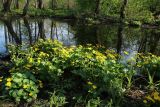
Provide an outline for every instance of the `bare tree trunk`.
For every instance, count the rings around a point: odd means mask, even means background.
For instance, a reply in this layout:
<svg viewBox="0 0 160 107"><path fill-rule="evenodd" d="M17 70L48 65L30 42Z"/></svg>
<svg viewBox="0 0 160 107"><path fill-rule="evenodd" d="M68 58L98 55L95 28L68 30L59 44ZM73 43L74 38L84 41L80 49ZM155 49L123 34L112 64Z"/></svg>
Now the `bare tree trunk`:
<svg viewBox="0 0 160 107"><path fill-rule="evenodd" d="M68 1L67 8L69 11L70 6L69 2L71 1L69 0Z"/></svg>
<svg viewBox="0 0 160 107"><path fill-rule="evenodd" d="M120 10L120 22L119 20L120 24L118 28L118 32L117 35L118 39L117 46L117 53L119 53L120 55L122 46L123 33L122 35L123 31L123 21L125 18L125 9L127 5L128 0L123 0L123 2L122 6Z"/></svg>
<svg viewBox="0 0 160 107"><path fill-rule="evenodd" d="M26 0L26 3L23 10L23 16L26 16L28 11L29 4L30 0Z"/></svg>
<svg viewBox="0 0 160 107"><path fill-rule="evenodd" d="M45 35L44 24L44 20L40 19L38 22L39 33L37 34L41 37L39 38L45 39Z"/></svg>
<svg viewBox="0 0 160 107"><path fill-rule="evenodd" d="M6 26L10 35L12 36L17 44L21 44L21 42L17 34L17 32L16 34L13 28L11 19L7 20L2 20Z"/></svg>
<svg viewBox="0 0 160 107"><path fill-rule="evenodd" d="M3 0L3 10L1 11L6 12L10 12L11 11L10 8L12 1L13 0Z"/></svg>
<svg viewBox="0 0 160 107"><path fill-rule="evenodd" d="M7 29L5 25L4 24L4 29L5 39L5 43L6 47L8 44L8 40L7 33Z"/></svg>
<svg viewBox="0 0 160 107"><path fill-rule="evenodd" d="M56 5L56 0L52 0L51 3L51 8L54 9L55 9Z"/></svg>
<svg viewBox="0 0 160 107"><path fill-rule="evenodd" d="M37 0L38 8L41 9L43 8L43 1L41 0Z"/></svg>
<svg viewBox="0 0 160 107"><path fill-rule="evenodd" d="M19 19L18 21L19 29L19 33L20 41L22 41L22 36L21 27L21 23Z"/></svg>
<svg viewBox="0 0 160 107"><path fill-rule="evenodd" d="M95 4L96 3L95 11L95 15L98 15L100 11L100 4L101 0L96 0Z"/></svg>
<svg viewBox="0 0 160 107"><path fill-rule="evenodd" d="M138 49L138 53L142 53L145 52L146 48L147 36L145 36L147 35L143 36L140 42L139 48Z"/></svg>
<svg viewBox="0 0 160 107"><path fill-rule="evenodd" d="M37 1L34 1L34 7L37 8Z"/></svg>
<svg viewBox="0 0 160 107"><path fill-rule="evenodd" d="M25 18L23 18L26 29L27 27L29 37L30 45L32 45L32 34L30 26L28 20Z"/></svg>
<svg viewBox="0 0 160 107"><path fill-rule="evenodd" d="M53 24L54 24L52 19L51 26L51 32L50 36L51 34L51 39L55 39L53 37Z"/></svg>
<svg viewBox="0 0 160 107"><path fill-rule="evenodd" d="M38 38L37 37L37 25L36 20L34 24L35 28L34 30L35 30L34 34L35 32L35 40L36 42Z"/></svg>
<svg viewBox="0 0 160 107"><path fill-rule="evenodd" d="M150 35L149 47L150 45L150 53L156 54L156 50L158 45L160 42L160 36L157 35L160 35L160 33L159 32L151 31L152 35L151 37Z"/></svg>
<svg viewBox="0 0 160 107"><path fill-rule="evenodd" d="M117 53L120 54L122 49L122 45L123 33L123 25L119 25L117 35Z"/></svg>
<svg viewBox="0 0 160 107"><path fill-rule="evenodd" d="M51 8L54 9L54 0L52 0L51 3Z"/></svg>
<svg viewBox="0 0 160 107"><path fill-rule="evenodd" d="M19 0L15 0L15 5L16 9L19 9Z"/></svg>
<svg viewBox="0 0 160 107"><path fill-rule="evenodd" d="M123 2L122 6L120 10L120 23L122 23L125 18L125 9L127 5L128 1L129 0L123 0Z"/></svg>

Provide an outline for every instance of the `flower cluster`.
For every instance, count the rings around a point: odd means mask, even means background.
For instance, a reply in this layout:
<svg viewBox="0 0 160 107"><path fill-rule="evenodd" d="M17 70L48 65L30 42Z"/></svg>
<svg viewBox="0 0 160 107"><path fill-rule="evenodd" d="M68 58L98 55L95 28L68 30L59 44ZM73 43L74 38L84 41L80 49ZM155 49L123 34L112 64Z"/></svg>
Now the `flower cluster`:
<svg viewBox="0 0 160 107"><path fill-rule="evenodd" d="M12 73L11 77L7 78L6 77L5 84L6 90L5 90L13 99L14 97L17 102L21 101L25 100L23 101L31 102L32 100L37 98L37 93L39 92L38 88L36 84L38 84L37 80L35 78L31 73L27 72L21 72L23 73L15 72L17 73ZM40 82L39 86L42 87L42 82Z"/></svg>
<svg viewBox="0 0 160 107"><path fill-rule="evenodd" d="M157 91L152 92L150 95L146 95L143 101L145 104L159 104L160 106L160 93Z"/></svg>
<svg viewBox="0 0 160 107"><path fill-rule="evenodd" d="M24 50L19 49L18 52L12 52L11 56L12 68L9 73L12 74L10 78L5 79L5 84L6 90L11 97L18 101L24 100L30 102L37 98L38 93L40 88L44 90L50 86L50 90L56 90L64 94L71 95L66 97L71 99L79 93L82 96L89 98L97 97L102 96L107 98L105 99L113 99L115 103L121 101L125 93L125 91L131 89L134 83L133 78L138 71L147 71L153 74L156 71L160 71L160 57L151 54L147 55L139 54L134 58L130 58L128 62L126 63L123 62L123 57L119 55L113 50L108 50L101 46L96 46L88 45L84 46L78 45L80 46L74 46L66 47L60 42L56 40L52 41L53 40L39 40L35 45ZM148 104L150 102L155 103L160 101L160 96L157 90L151 94L145 97L144 102ZM126 51L124 51L123 54L128 56L130 54ZM103 96L102 93L107 93L109 96ZM151 86L153 82L149 77ZM0 82L3 80L0 78ZM158 87L153 89L159 89Z"/></svg>
<svg viewBox="0 0 160 107"><path fill-rule="evenodd" d="M11 84L12 78L7 78L7 80L5 81L7 81L5 85L8 87L11 87L12 82Z"/></svg>

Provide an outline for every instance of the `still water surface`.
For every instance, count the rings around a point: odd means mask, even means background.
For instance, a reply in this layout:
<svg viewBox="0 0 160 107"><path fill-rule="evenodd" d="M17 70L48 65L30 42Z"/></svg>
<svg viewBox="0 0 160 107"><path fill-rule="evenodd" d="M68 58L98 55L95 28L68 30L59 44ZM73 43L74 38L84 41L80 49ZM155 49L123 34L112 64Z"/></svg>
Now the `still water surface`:
<svg viewBox="0 0 160 107"><path fill-rule="evenodd" d="M18 44L22 44L20 43L26 42L28 45L33 44L40 38L45 39L45 38L56 39L63 42L64 44L68 46L73 45L97 44L105 46L107 48L116 50L118 54L119 53L123 52L124 50L130 52L130 54L133 54L139 52L149 52L160 55L160 30L156 29L148 29L140 28L128 27L124 27L120 25L114 24L107 24L91 25L81 21L67 20L43 19L29 19L23 18L25 19L12 19L0 20L0 54L8 53L7 52L8 50L6 46L11 43Z"/></svg>

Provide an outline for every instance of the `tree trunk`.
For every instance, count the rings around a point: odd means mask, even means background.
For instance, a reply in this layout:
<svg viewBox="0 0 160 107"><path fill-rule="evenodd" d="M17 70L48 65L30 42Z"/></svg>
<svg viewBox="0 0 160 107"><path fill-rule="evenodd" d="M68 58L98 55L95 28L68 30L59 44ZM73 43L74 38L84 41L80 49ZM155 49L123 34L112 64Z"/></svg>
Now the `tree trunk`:
<svg viewBox="0 0 160 107"><path fill-rule="evenodd" d="M4 28L5 40L5 44L6 46L8 45L8 41L7 30L6 26L4 24ZM9 47L6 47L6 49L7 48ZM7 49L7 50L8 50L9 49Z"/></svg>
<svg viewBox="0 0 160 107"><path fill-rule="evenodd" d="M6 26L10 35L12 36L17 44L21 44L22 43L19 38L17 34L17 32L16 34L13 28L11 19L8 20L2 20Z"/></svg>
<svg viewBox="0 0 160 107"><path fill-rule="evenodd" d="M45 35L44 24L44 20L40 19L38 22L38 26L39 32L38 34L41 39L45 39Z"/></svg>
<svg viewBox="0 0 160 107"><path fill-rule="evenodd" d="M140 43L138 50L138 53L144 53L146 49L147 37L148 39L147 35L146 35L142 37Z"/></svg>
<svg viewBox="0 0 160 107"><path fill-rule="evenodd" d="M15 2L16 8L17 9L19 9L19 0L15 0L16 4Z"/></svg>
<svg viewBox="0 0 160 107"><path fill-rule="evenodd" d="M23 16L26 16L28 11L29 4L30 0L27 0L23 10Z"/></svg>
<svg viewBox="0 0 160 107"><path fill-rule="evenodd" d="M51 8L54 9L54 0L52 0L51 3Z"/></svg>
<svg viewBox="0 0 160 107"><path fill-rule="evenodd" d="M160 41L160 36L157 35L160 35L160 33L158 32L156 32L152 30L152 32L151 30L152 36L150 36L149 47L150 45L150 53L155 54L159 55L156 53L156 51L157 47Z"/></svg>
<svg viewBox="0 0 160 107"><path fill-rule="evenodd" d="M34 24L35 27L34 32L35 30L34 34L35 32L34 37L35 35L35 40L36 42L38 40L37 35L37 25L36 20Z"/></svg>
<svg viewBox="0 0 160 107"><path fill-rule="evenodd" d="M101 1L100 0L96 0L95 4L96 2L95 11L95 15L98 15L100 11L100 3Z"/></svg>
<svg viewBox="0 0 160 107"><path fill-rule="evenodd" d="M21 27L21 23L19 19L18 21L19 31L19 36L21 42L22 40L22 36Z"/></svg>
<svg viewBox="0 0 160 107"><path fill-rule="evenodd" d="M43 1L41 0L37 0L38 8L41 9L43 8Z"/></svg>
<svg viewBox="0 0 160 107"><path fill-rule="evenodd" d="M11 11L10 8L12 1L13 0L4 0L3 3L3 10L1 11L6 12L10 12Z"/></svg>
<svg viewBox="0 0 160 107"><path fill-rule="evenodd" d="M122 45L123 37L123 25L119 25L118 27L117 38L117 53L120 54L122 49Z"/></svg>
<svg viewBox="0 0 160 107"><path fill-rule="evenodd" d="M68 0L67 7L68 11L70 7L69 1L70 2L69 0Z"/></svg>
<svg viewBox="0 0 160 107"><path fill-rule="evenodd" d="M32 34L30 26L28 20L25 18L23 18L25 27L27 28L28 32L29 39L30 43L31 46L32 44Z"/></svg>
<svg viewBox="0 0 160 107"><path fill-rule="evenodd" d="M51 32L50 36L51 34L51 39L55 39L53 37L53 24L54 24L52 19L51 26Z"/></svg>
<svg viewBox="0 0 160 107"><path fill-rule="evenodd" d="M122 23L125 18L125 9L127 5L128 1L129 0L123 0L123 2L122 6L120 10L120 23Z"/></svg>
<svg viewBox="0 0 160 107"><path fill-rule="evenodd" d="M119 22L120 22L118 29L117 35L118 39L117 44L117 53L120 54L121 52L122 45L123 35L123 29L124 25L123 27L123 21L125 18L125 9L127 5L127 1L129 0L123 0L123 2L122 6L120 10L120 18Z"/></svg>
<svg viewBox="0 0 160 107"><path fill-rule="evenodd" d="M51 8L54 9L56 8L56 0L52 0L51 3Z"/></svg>

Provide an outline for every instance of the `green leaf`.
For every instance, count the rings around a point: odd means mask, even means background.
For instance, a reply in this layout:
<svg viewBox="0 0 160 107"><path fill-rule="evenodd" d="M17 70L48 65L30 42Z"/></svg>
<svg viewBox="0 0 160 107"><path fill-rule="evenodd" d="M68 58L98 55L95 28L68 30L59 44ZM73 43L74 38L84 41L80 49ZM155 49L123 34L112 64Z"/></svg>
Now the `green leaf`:
<svg viewBox="0 0 160 107"><path fill-rule="evenodd" d="M20 102L20 98L18 97L16 97L16 102Z"/></svg>
<svg viewBox="0 0 160 107"><path fill-rule="evenodd" d="M16 76L20 78L24 77L23 76L23 74L19 73L17 73Z"/></svg>
<svg viewBox="0 0 160 107"><path fill-rule="evenodd" d="M19 80L19 78L15 78L14 77L13 82L19 83L23 82L22 81L21 77Z"/></svg>
<svg viewBox="0 0 160 107"><path fill-rule="evenodd" d="M19 98L20 97L23 95L24 90L22 89L20 89L17 94L18 94Z"/></svg>
<svg viewBox="0 0 160 107"><path fill-rule="evenodd" d="M30 80L29 82L29 79L24 79L23 82L25 84L29 84Z"/></svg>
<svg viewBox="0 0 160 107"><path fill-rule="evenodd" d="M12 97L16 98L17 96L17 94L15 90L12 90L14 91L10 91L12 92L10 93Z"/></svg>
<svg viewBox="0 0 160 107"><path fill-rule="evenodd" d="M27 102L31 102L32 100L32 98L28 98L27 101Z"/></svg>

